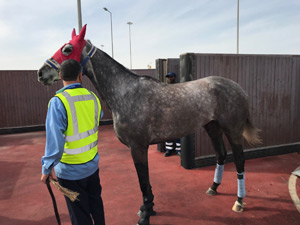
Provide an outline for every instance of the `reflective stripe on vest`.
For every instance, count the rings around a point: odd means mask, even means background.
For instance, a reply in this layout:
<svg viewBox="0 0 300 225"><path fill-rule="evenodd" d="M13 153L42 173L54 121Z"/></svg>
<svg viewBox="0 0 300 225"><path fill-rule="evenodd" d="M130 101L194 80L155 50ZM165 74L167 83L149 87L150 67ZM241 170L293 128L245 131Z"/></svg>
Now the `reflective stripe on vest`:
<svg viewBox="0 0 300 225"><path fill-rule="evenodd" d="M84 95L72 96L67 92L62 92L61 94L66 98L69 104L71 111L72 118L73 124L73 135L71 136L65 136L65 140L68 142L71 142L79 140L89 136L93 134L98 131L98 119L99 109L97 99L91 92L90 95ZM95 108L95 122L96 120L95 126L93 129L86 131L82 133L79 133L78 121L77 118L75 106L75 102L82 101L87 101L89 100L94 100ZM70 153L66 152L66 153L71 154L73 153Z"/></svg>
<svg viewBox="0 0 300 225"><path fill-rule="evenodd" d="M64 152L70 155L74 155L86 152L93 148L93 147L97 146L98 141L96 141L90 144L89 145L74 149L67 149L63 150L66 151Z"/></svg>
<svg viewBox="0 0 300 225"><path fill-rule="evenodd" d="M98 133L98 126L100 118L101 107L100 102L94 94L83 88L78 88L74 89L68 89L61 93L56 95L63 103L67 112L68 125L65 133L65 142L66 140L64 151L61 162L69 164L80 164L85 163L93 159L97 153ZM94 116L90 116L93 114L94 112Z"/></svg>

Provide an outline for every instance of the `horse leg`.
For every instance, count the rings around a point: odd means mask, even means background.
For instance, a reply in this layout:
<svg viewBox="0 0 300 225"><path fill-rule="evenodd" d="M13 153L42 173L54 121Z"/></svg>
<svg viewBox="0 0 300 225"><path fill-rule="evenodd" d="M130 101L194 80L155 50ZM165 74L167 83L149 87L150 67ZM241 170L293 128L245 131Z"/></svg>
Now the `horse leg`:
<svg viewBox="0 0 300 225"><path fill-rule="evenodd" d="M149 177L148 160L148 146L146 147L142 147L138 146L140 147L131 147L131 153L137 173L141 190L143 195L143 204L140 208L138 215L140 215L140 218L138 222L138 225L147 225L149 224L150 216L154 215L157 213L153 210L154 202L153 204L154 197L150 183Z"/></svg>
<svg viewBox="0 0 300 225"><path fill-rule="evenodd" d="M210 138L216 153L216 157L217 161L214 177L214 181L210 188L207 190L206 194L209 195L216 195L218 186L220 185L222 180L224 168L224 163L227 153L223 140L222 135L222 131L218 122L216 121L212 121L207 124L204 127L208 134Z"/></svg>
<svg viewBox="0 0 300 225"><path fill-rule="evenodd" d="M233 136L227 135L227 137L232 148L233 156L234 156L234 160L237 172L237 187L238 185L237 192L237 199L232 209L233 211L238 212L242 212L245 204L243 202L244 197L246 196L245 183L245 173L244 168L245 162L243 149L242 142L242 136L238 134L237 138L235 138L231 137Z"/></svg>

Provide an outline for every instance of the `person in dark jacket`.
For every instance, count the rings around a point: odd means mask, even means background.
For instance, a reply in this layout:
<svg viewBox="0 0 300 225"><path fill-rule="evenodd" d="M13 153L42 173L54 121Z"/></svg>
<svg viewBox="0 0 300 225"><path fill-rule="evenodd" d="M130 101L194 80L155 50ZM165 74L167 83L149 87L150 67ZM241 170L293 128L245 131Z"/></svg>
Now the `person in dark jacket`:
<svg viewBox="0 0 300 225"><path fill-rule="evenodd" d="M172 140L165 142L165 151L166 149L164 156L166 157L171 156L174 151L175 151L178 156L181 156L181 146L180 139L175 139L177 140ZM166 76L166 80L168 84L175 84L176 82L176 74L173 72L169 72Z"/></svg>

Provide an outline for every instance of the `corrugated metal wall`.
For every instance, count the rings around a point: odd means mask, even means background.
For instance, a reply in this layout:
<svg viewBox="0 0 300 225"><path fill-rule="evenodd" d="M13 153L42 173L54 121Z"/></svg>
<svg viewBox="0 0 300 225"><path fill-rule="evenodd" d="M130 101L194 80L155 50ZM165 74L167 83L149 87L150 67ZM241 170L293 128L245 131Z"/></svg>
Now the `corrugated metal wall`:
<svg viewBox="0 0 300 225"><path fill-rule="evenodd" d="M263 146L269 146L300 142L300 120L298 119L300 114L300 82L300 56L259 55L213 55L195 54L194 59L194 63L193 76L197 79L213 75L225 77L233 80L240 84L249 96L250 114L254 124L263 131L259 134L263 140ZM198 131L195 152L196 157L205 155L214 154L209 138L203 129ZM251 147L245 144L246 149Z"/></svg>
<svg viewBox="0 0 300 225"><path fill-rule="evenodd" d="M275 154L280 154L291 151L300 151L300 89L300 56L272 55L253 55L219 54L200 54L188 53L180 56L180 70L180 82L188 81L202 78L208 76L222 76L233 80L240 84L247 93L249 97L250 113L253 123L262 130L260 135L263 140L263 145L258 148L249 147L245 142L245 149L250 149L247 151L248 158L252 158ZM182 154L187 160L186 168L199 167L207 165L211 165L215 163L214 158L215 153L209 138L203 127L193 135L186 137L189 142L194 142L188 144L188 148L192 148L193 161L188 162L191 155L185 157L184 151ZM160 59L156 65L161 69L157 72L170 72L170 70L164 71L169 59ZM231 152L230 147L225 137L224 139L228 152ZM176 62L172 58L172 64L174 68ZM157 77L163 77L159 73ZM231 158L226 161L232 161ZM184 143L187 141L182 139ZM181 163L185 167L184 162Z"/></svg>
<svg viewBox="0 0 300 225"><path fill-rule="evenodd" d="M0 103L1 107L0 114L0 128L17 127L22 127L44 125L47 111L47 106L50 98L54 96L56 91L62 88L62 82L57 82L51 86L42 86L37 80L37 75L36 71L0 71ZM101 101L104 114L103 120L111 119L111 114L103 101ZM85 76L83 79L83 85L97 94L97 92L89 80Z"/></svg>
<svg viewBox="0 0 300 225"><path fill-rule="evenodd" d="M166 79L165 75L169 72L173 72L177 75L176 80L176 82L179 82L180 76L180 62L179 58L170 58L168 59L157 59L156 62L156 78L162 82L166 83Z"/></svg>
<svg viewBox="0 0 300 225"><path fill-rule="evenodd" d="M43 124L44 122L47 108L47 104L49 100L53 95L52 89L59 89L59 85L57 83L52 87L44 87L37 82L37 78L36 71L0 71L0 81L1 79L0 88L0 103L1 107L0 116L0 128L9 127L29 126Z"/></svg>
<svg viewBox="0 0 300 225"><path fill-rule="evenodd" d="M233 80L239 83L249 95L250 113L254 124L262 130L260 135L265 143L261 147L285 145L291 143L300 143L300 122L299 118L300 112L300 56L268 55L201 54L188 53L180 56L180 59L160 59L156 61L156 65L157 69L147 70L132 70L137 74L150 76L163 79L165 74L170 71L175 72L179 75L180 81L197 79L211 75L222 76ZM37 82L37 78L36 71L0 71L0 128L31 126L44 124L49 99L55 94L55 91L61 88L62 84L58 82L52 86L43 86ZM205 131L202 129L196 132L195 141L195 159L208 156L215 154L209 139ZM97 94L96 90L87 78L84 78L83 85ZM105 114L103 119L111 119L111 115L104 102L102 102L103 109ZM251 148L245 144L245 149Z"/></svg>
<svg viewBox="0 0 300 225"><path fill-rule="evenodd" d="M57 82L51 86L42 86L37 80L37 72L32 70L30 71L0 71L0 128L25 127L31 126L44 125L47 111L47 106L50 98L54 96L56 91L62 88L62 82ZM104 112L104 116L101 120L111 120L112 118L109 110L105 103L101 100L102 108ZM88 78L84 76L83 79L83 86L92 91L100 97ZM135 73L155 77L155 69L150 70L134 70Z"/></svg>

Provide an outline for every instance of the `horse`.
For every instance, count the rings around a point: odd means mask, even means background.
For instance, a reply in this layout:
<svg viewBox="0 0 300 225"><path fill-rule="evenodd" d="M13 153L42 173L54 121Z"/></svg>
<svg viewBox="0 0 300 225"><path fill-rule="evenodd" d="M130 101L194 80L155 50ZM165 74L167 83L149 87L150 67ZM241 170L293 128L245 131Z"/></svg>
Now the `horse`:
<svg viewBox="0 0 300 225"><path fill-rule="evenodd" d="M148 163L148 145L161 143L183 137L192 133L197 129L204 127L211 141L215 151L217 161L213 183L206 192L209 196L217 194L217 188L221 184L224 168L224 163L227 153L223 140L222 135L226 136L232 149L237 172L237 179L238 183L237 198L232 209L237 212L242 212L244 208L243 200L246 194L245 188L244 159L242 142L244 137L249 144L255 145L261 143L258 133L259 129L254 126L250 119L248 102L246 93L238 84L231 80L216 76L211 76L192 81L174 84L166 84L150 77L137 75L116 61L104 52L92 45L89 40L85 40L86 24L77 36L73 28L72 37L69 43L64 44L53 56L44 63L37 73L39 82L45 85L50 85L59 79L59 67L64 60L72 58L80 62L85 73L97 90L102 100L104 100L111 111L113 120L113 127L116 135L121 142L130 148L131 154L136 170L143 199L143 203L139 211L140 218L138 222L139 225L149 225L150 216L157 214L153 209L154 203L154 197L150 183Z"/></svg>

